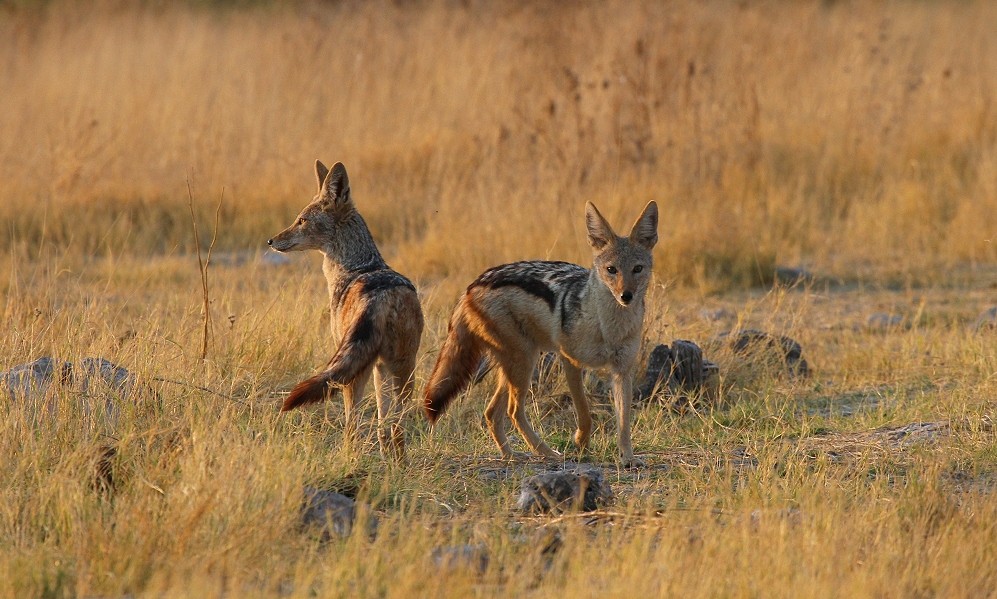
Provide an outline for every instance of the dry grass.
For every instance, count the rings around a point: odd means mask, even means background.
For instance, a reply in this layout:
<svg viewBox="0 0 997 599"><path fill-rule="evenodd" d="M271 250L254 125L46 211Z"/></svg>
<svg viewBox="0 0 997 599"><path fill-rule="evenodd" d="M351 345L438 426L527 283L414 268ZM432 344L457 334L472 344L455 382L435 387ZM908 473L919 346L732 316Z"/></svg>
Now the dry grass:
<svg viewBox="0 0 997 599"><path fill-rule="evenodd" d="M79 269L53 263L3 263L3 278L12 285L4 309L4 366L47 355L73 360L100 354L142 374L158 394L123 403L116 425L96 423L75 408L107 394L57 387L49 397L62 407L56 419L19 402L5 404L0 432L0 539L0 596L441 596L574 596L989 597L997 581L993 552L997 534L994 380L997 358L991 334L970 333L965 325L988 301L987 289L903 291L812 290L753 292L709 298L657 289L646 334L651 339L691 338L703 342L736 323L790 334L802 342L817 375L800 382L713 348L707 355L721 363L723 378L717 403L682 416L653 405L638 410L634 442L653 467L640 471L617 471L611 408L599 399L591 461L606 464L618 500L609 518L525 518L509 511L520 479L540 464L510 467L497 461L480 416L489 385L478 386L431 432L413 404L406 419L409 458L401 467L379 459L371 429L360 453L342 448L342 401L280 417L280 394L329 356L323 279L309 259L282 267L215 264L212 293L216 327L207 362L200 362L200 277L195 258L98 260ZM298 530L296 521L304 484L333 489L355 485L383 520L378 537L327 542ZM561 381L550 395L537 396L531 417L549 442L570 454L571 410L554 399L565 391ZM428 558L431 547L455 543L484 544L491 558L486 571L438 571ZM421 389L445 324L445 301L432 308L416 385ZM92 487L96 448L113 444L116 490L106 495ZM920 422L948 422L937 436L895 441L871 430ZM913 325L880 332L854 326L875 310L904 314ZM544 529L558 530L565 544L552 559L540 554ZM714 322L699 316L703 307L732 314ZM198 385L232 396L237 402L196 389ZM368 428L375 419L370 401L364 418Z"/></svg>
<svg viewBox="0 0 997 599"><path fill-rule="evenodd" d="M642 3L508 4L390 3L261 5L237 9L150 3L0 8L0 221L10 240L0 261L0 370L47 355L72 361L100 355L134 370L151 387L110 423L78 407L102 402L108 392L57 387L47 397L59 413L4 399L0 420L0 597L374 596L955 597L992 597L997 586L997 459L993 426L997 351L992 332L972 332L966 325L992 301L997 169L992 98L997 70L991 3ZM614 224L631 220L649 198L659 201L664 213L646 334L649 341L696 340L739 325L788 334L801 342L816 376L802 381L711 347L722 373L716 402L681 415L652 404L637 411L633 442L652 467L638 471L617 470L611 408L599 400L590 462L606 464L618 504L601 517L525 518L510 510L520 478L541 465L497 463L480 415L489 386L477 386L431 431L413 404L405 419L410 459L400 466L378 458L369 404L361 452L342 448L342 401L279 416L280 394L330 356L326 288L314 256L295 256L290 266L264 266L255 251L311 197L314 158L346 162L358 204L392 264L418 282L428 319L416 387L422 389L458 290L484 266L538 256L588 262L581 225L583 200L595 200ZM331 489L355 486L381 519L378 537L325 542L295 525L304 484ZM204 314L184 183L190 169L201 230L208 230L221 187L226 198L210 275L213 330L205 361L199 359ZM546 440L570 453L571 411L558 401L563 383L533 404L530 417ZM746 288L771 278L773 265L799 261L850 283L790 290ZM483 544L491 557L486 571L438 571L428 558L431 547L461 543ZM112 444L115 490L94 488L95 454ZM897 440L882 428L937 421L936 435ZM904 315L903 324L880 331L862 326L872 312ZM552 528L564 544L552 558L539 552Z"/></svg>
<svg viewBox="0 0 997 599"><path fill-rule="evenodd" d="M847 278L878 273L921 280L958 264L993 264L997 201L993 91L997 86L997 45L989 34L997 9L989 2L783 3L643 3L608 1L570 5L406 3L279 4L241 10L159 5L57 3L41 9L7 11L0 20L0 77L5 109L0 115L0 225L33 253L51 245L77 253L158 252L192 248L183 206L185 173L190 168L202 198L228 189L220 242L229 248L255 247L286 223L313 192L309 166L316 157L347 163L361 207L395 264L416 277L469 276L495 261L550 255L583 260L585 250L578 224L584 199L597 200L613 220L630 219L649 198L661 202L665 215L659 273L706 290L770 279L772 264L805 261ZM458 246L467 257L458 266L449 258Z"/></svg>

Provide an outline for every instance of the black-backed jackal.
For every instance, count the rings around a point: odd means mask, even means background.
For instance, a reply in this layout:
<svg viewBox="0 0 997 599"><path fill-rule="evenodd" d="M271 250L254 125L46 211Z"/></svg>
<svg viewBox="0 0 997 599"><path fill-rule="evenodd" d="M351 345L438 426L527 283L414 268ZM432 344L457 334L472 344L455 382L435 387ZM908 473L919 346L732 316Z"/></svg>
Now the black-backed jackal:
<svg viewBox="0 0 997 599"><path fill-rule="evenodd" d="M323 372L296 385L283 404L282 411L325 399L330 389L343 388L348 438L356 431L355 403L363 398L365 385L373 372L377 402L379 442L382 454L388 455L391 448L398 458L403 454L404 438L400 420L402 407L413 393L413 372L423 327L423 316L415 287L408 279L388 267L380 254L368 229L353 202L346 170L342 163L336 163L330 170L316 160L318 192L313 201L304 208L292 225L268 241L272 248L281 252L315 249L324 254L323 270L327 280L331 304L331 329L339 347Z"/></svg>
<svg viewBox="0 0 997 599"><path fill-rule="evenodd" d="M588 444L592 423L582 384L582 367L608 367L612 374L612 388L618 423L618 449L625 465L636 465L630 436L632 384L640 344L645 307L644 299L652 271L652 249L657 241L658 210L655 203L650 201L626 238L618 236L592 203L586 205L587 238L594 254L592 270L564 262L539 261L510 263L487 270L469 286L451 315L448 333L427 386L424 407L429 420L435 423L451 400L467 386L486 351L498 368L498 386L484 413L492 437L506 459L515 455L506 436L506 412L531 449L542 456L553 457L559 455L539 438L525 416L524 403L536 361L542 351L559 351L575 409L578 427L573 440L583 450Z"/></svg>

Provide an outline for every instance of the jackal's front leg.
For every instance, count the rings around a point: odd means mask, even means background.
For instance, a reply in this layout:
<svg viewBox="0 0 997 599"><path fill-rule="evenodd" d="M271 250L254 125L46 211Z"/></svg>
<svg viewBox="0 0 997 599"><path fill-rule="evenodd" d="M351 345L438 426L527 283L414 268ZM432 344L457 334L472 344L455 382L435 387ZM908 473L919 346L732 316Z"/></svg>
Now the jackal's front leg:
<svg viewBox="0 0 997 599"><path fill-rule="evenodd" d="M632 395L632 373L618 373L614 372L612 376L612 386L614 402L618 421L618 449L625 468L644 466L643 461L634 456L631 441Z"/></svg>
<svg viewBox="0 0 997 599"><path fill-rule="evenodd" d="M563 371L565 375L573 402L576 417L577 429L574 436L574 441L579 450L587 449L591 433L592 423L588 402L585 395L581 369L572 364L566 359L562 358L561 362Z"/></svg>

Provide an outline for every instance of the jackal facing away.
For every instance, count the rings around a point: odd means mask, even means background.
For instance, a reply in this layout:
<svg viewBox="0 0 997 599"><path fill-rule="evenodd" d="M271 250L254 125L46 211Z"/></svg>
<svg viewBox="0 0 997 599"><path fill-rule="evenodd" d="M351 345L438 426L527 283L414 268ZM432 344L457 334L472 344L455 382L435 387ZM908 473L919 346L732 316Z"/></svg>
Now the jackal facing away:
<svg viewBox="0 0 997 599"><path fill-rule="evenodd" d="M613 395L618 422L618 449L625 465L639 465L633 454L630 435L632 383L641 337L645 307L644 300L652 269L652 249L657 241L658 208L653 201L648 204L627 237L619 237L591 202L586 204L586 223L589 243L594 254L592 270L562 262L534 261L501 265L485 271L467 289L452 313L447 335L427 387L424 407L429 420L434 423L456 395L466 388L485 351L498 366L498 386L484 413L493 439L506 459L515 456L506 435L505 413L509 414L521 435L534 452L550 458L559 455L540 439L525 417L524 405L534 367L542 351L559 351L578 421L574 441L583 450L588 444L592 423L581 377L581 367L607 367L611 370Z"/></svg>
<svg viewBox="0 0 997 599"><path fill-rule="evenodd" d="M388 455L390 446L399 458L404 452L404 437L400 419L403 404L411 397L413 390L413 372L423 327L423 316L415 287L407 278L389 268L380 254L364 221L355 208L345 167L337 162L330 170L316 160L318 192L313 201L304 208L292 225L267 242L273 249L282 252L316 249L324 254L323 270L327 280L331 304L331 329L339 347L323 372L296 385L283 404L281 412L325 399L331 386L331 393L341 386L344 398L348 439L355 433L355 403L363 398L364 388L373 371L378 413L378 435L382 454Z"/></svg>

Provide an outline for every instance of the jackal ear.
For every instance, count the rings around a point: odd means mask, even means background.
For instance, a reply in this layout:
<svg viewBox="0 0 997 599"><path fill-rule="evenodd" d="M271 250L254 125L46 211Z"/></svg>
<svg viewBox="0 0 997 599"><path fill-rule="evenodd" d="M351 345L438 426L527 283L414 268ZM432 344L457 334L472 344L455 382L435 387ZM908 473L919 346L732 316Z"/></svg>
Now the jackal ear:
<svg viewBox="0 0 997 599"><path fill-rule="evenodd" d="M601 250L616 240L616 235L611 226L591 202L586 202L586 222L588 243L594 250Z"/></svg>
<svg viewBox="0 0 997 599"><path fill-rule="evenodd" d="M630 241L643 246L650 251L658 241L657 229L658 223L658 211L656 202L650 201L641 215L634 224L629 235Z"/></svg>
<svg viewBox="0 0 997 599"><path fill-rule="evenodd" d="M320 193L325 201L329 203L331 207L340 207L349 204L351 201L349 181L345 167L341 162L337 162L333 166L324 179Z"/></svg>
<svg viewBox="0 0 997 599"><path fill-rule="evenodd" d="M318 189L318 193L322 193L324 185L325 180L330 170L319 160L315 160L315 166Z"/></svg>

